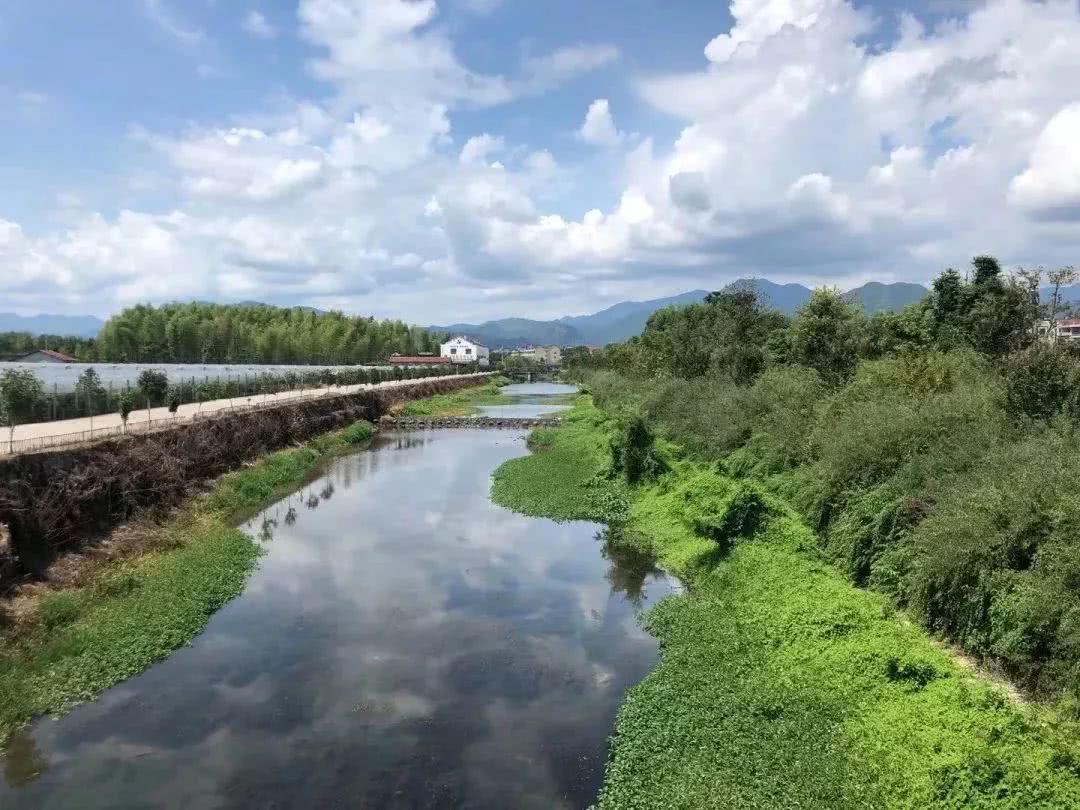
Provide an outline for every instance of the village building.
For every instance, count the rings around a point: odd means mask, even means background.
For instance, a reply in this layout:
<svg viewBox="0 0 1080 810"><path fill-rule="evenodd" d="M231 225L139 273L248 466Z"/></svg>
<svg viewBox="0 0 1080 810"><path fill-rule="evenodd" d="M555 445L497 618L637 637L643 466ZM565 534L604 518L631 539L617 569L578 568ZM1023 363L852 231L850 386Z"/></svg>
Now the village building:
<svg viewBox="0 0 1080 810"><path fill-rule="evenodd" d="M519 348L511 351L511 355L538 362L548 366L557 366L561 365L561 347L553 345L548 346L528 346Z"/></svg>
<svg viewBox="0 0 1080 810"><path fill-rule="evenodd" d="M476 363L481 366L488 366L490 353L488 348L472 341L463 336L458 336L441 345L440 353L442 357L448 358L451 363Z"/></svg>

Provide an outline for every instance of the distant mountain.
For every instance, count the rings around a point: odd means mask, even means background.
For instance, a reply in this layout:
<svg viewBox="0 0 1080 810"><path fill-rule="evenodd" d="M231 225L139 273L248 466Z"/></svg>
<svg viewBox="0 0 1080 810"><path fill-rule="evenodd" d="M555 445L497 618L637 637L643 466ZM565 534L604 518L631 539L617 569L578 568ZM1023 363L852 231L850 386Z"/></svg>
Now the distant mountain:
<svg viewBox="0 0 1080 810"><path fill-rule="evenodd" d="M706 290L695 290L673 296L645 301L622 302L590 315L562 317L557 320L574 328L581 334L582 342L592 345L601 345L622 340L641 333L649 316L655 311L669 306L696 303L704 299L707 294Z"/></svg>
<svg viewBox="0 0 1080 810"><path fill-rule="evenodd" d="M428 326L427 330L466 336L486 346L494 348L528 345L579 345L585 343L582 334L572 326L556 321L539 321L521 318L506 318L478 324L459 323L442 326Z"/></svg>
<svg viewBox="0 0 1080 810"><path fill-rule="evenodd" d="M870 282L862 286L851 290L844 294L846 298L861 304L866 313L870 315L883 311L897 311L911 304L919 301L927 295L929 290L921 285L909 283L897 283L885 284L877 282Z"/></svg>
<svg viewBox="0 0 1080 810"><path fill-rule="evenodd" d="M104 324L102 320L93 316L76 316L45 314L30 316L23 316L12 313L0 313L0 332L14 331L31 333L36 335L41 334L89 338L96 336Z"/></svg>
<svg viewBox="0 0 1080 810"><path fill-rule="evenodd" d="M738 279L722 288L727 291L743 286L751 285L755 287L767 305L788 315L793 315L798 307L805 303L812 296L812 290L804 285L794 283L778 284L765 279L757 278Z"/></svg>
<svg viewBox="0 0 1080 810"><path fill-rule="evenodd" d="M459 323L446 326L429 326L430 330L465 335L487 346L495 348L528 345L603 345L624 340L642 332L650 315L660 309L671 306L698 303L706 297L707 291L699 289L672 296L644 301L621 302L593 314L577 316L565 316L552 321L541 321L519 318L507 318L477 324ZM905 283L886 284L871 282L844 294L862 305L868 314L885 310L897 310L924 297L928 291L920 285ZM768 305L790 316L811 297L812 289L796 283L779 284L765 279L745 278L729 283L722 289L729 290L752 283Z"/></svg>

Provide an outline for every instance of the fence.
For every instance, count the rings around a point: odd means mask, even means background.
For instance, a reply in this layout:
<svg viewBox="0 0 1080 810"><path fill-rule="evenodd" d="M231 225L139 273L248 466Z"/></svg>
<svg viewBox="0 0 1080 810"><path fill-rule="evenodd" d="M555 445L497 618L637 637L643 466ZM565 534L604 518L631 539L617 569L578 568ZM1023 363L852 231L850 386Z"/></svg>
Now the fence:
<svg viewBox="0 0 1080 810"><path fill-rule="evenodd" d="M436 377L357 384L349 386L329 386L317 389L307 389L249 396L248 401L255 396L265 396L264 401L237 405L235 400L217 400L199 404L199 410L192 414L181 416L164 416L155 420L151 419L118 426L114 425L74 432L39 436L0 442L0 456L77 446L109 438L120 438L142 435L175 429L218 416L259 412L319 398L348 396L362 390L392 388L444 379L481 378L489 376L494 372L483 372L469 375L455 374Z"/></svg>

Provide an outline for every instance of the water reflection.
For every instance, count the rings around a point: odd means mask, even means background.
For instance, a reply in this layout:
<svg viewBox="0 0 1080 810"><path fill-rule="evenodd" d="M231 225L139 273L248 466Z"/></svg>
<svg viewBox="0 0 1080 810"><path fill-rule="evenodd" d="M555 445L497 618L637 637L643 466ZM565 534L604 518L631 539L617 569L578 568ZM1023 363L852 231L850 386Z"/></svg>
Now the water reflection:
<svg viewBox="0 0 1080 810"><path fill-rule="evenodd" d="M628 543L625 537L606 529L595 536L602 543L601 554L610 564L605 576L611 587L612 593L621 593L636 607L641 608L646 597L646 583L664 577L664 572L657 565L653 557Z"/></svg>
<svg viewBox="0 0 1080 810"><path fill-rule="evenodd" d="M506 405L483 406L477 407L480 415L498 418L534 418L566 410L570 407L566 401L570 395L574 394L577 390L575 386L547 383L509 385L500 389L503 394L514 398L514 403Z"/></svg>
<svg viewBox="0 0 1080 810"><path fill-rule="evenodd" d="M556 523L519 516L493 505L488 498L489 474L503 460L524 453L523 433L481 430L394 434L377 438L371 450L337 459L321 478L255 517L246 528L268 545L244 594L220 610L194 644L58 722L41 721L5 761L6 786L0 787L0 806L7 807L184 807L552 808L588 806L599 787L614 717L625 690L643 677L655 662L656 642L639 628L635 612L673 590L663 574L587 523Z"/></svg>
<svg viewBox="0 0 1080 810"><path fill-rule="evenodd" d="M4 776L7 784L16 787L22 787L36 780L48 768L47 763L38 750L34 737L30 732L24 729L16 732L8 742L4 755Z"/></svg>

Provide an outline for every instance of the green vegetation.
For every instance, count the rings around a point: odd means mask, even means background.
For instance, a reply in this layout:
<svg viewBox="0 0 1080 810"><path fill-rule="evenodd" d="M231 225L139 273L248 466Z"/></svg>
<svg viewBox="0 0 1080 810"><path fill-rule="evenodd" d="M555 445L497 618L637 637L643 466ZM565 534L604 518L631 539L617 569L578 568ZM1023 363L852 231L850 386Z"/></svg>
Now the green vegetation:
<svg viewBox="0 0 1080 810"><path fill-rule="evenodd" d="M0 742L32 717L46 712L61 713L162 659L196 635L216 610L239 593L256 561L258 545L233 525L236 516L253 513L279 494L303 482L329 456L371 438L373 427L367 422L358 422L340 431L322 436L303 447L274 453L253 466L223 477L209 494L193 499L179 515L164 526L147 528L149 551L132 559L108 565L83 586L45 594L37 602L33 617L8 630L0 649Z"/></svg>
<svg viewBox="0 0 1080 810"><path fill-rule="evenodd" d="M138 305L109 318L93 346L94 359L112 362L165 362L294 364L299 363L350 364L383 360L393 353L410 354L437 351L441 337L419 327L411 327L399 321L378 321L363 317L351 317L338 312L320 312L299 308L282 308L257 304L225 305L193 303L158 306Z"/></svg>
<svg viewBox="0 0 1080 810"><path fill-rule="evenodd" d="M430 416L434 417L453 416L464 416L474 414L477 406L510 404L512 400L500 393L499 389L510 382L502 376L491 377L484 385L460 390L450 394L437 395L433 397L409 402L400 413L405 416Z"/></svg>
<svg viewBox="0 0 1080 810"><path fill-rule="evenodd" d="M1080 720L1080 503L1070 483L1080 474L1080 354L1066 341L1038 340L1038 318L1051 319L1063 310L1060 294L1038 303L1039 273L1007 278L993 258L976 257L967 280L954 270L943 272L927 298L901 312L866 316L834 291L819 289L791 320L761 307L752 288L711 295L707 303L655 314L641 337L577 359L576 374L590 386L600 407L614 416L620 453L631 449L628 431L680 446L688 457L787 501L814 532L821 555L856 584L882 593L922 625L1006 674L1033 696L1055 702L1067 720ZM1067 269L1049 274L1055 286L1071 277Z"/></svg>
<svg viewBox="0 0 1080 810"><path fill-rule="evenodd" d="M31 371L12 369L8 369L0 373L0 417L9 428L9 450L13 450L14 429L19 424L31 421L36 403L43 397L44 389L39 379Z"/></svg>
<svg viewBox="0 0 1080 810"><path fill-rule="evenodd" d="M285 308L253 303L228 305L192 302L167 304L162 306L139 305L124 310L107 321L97 338L34 336L24 333L0 333L0 354L17 356L41 348L57 349L84 362L313 364L342 365L383 361L393 353L410 354L436 352L445 335L397 321L378 321L368 317L352 317L336 311L320 312L307 308Z"/></svg>
<svg viewBox="0 0 1080 810"><path fill-rule="evenodd" d="M619 717L599 808L812 807L1063 807L1080 805L1080 751L1034 712L1014 705L998 690L968 672L930 641L924 631L901 619L883 596L856 589L825 561L816 535L783 500L754 481L734 479L711 464L680 458L682 450L661 440L637 439L665 464L633 488L616 471L626 431L618 416L610 419L585 397L561 428L537 431L530 456L505 463L494 475L493 498L512 509L559 518L605 518L608 504L622 500L620 534L625 542L652 553L690 586L688 595L664 601L647 615L647 627L661 639L663 653L657 669L629 693Z"/></svg>

